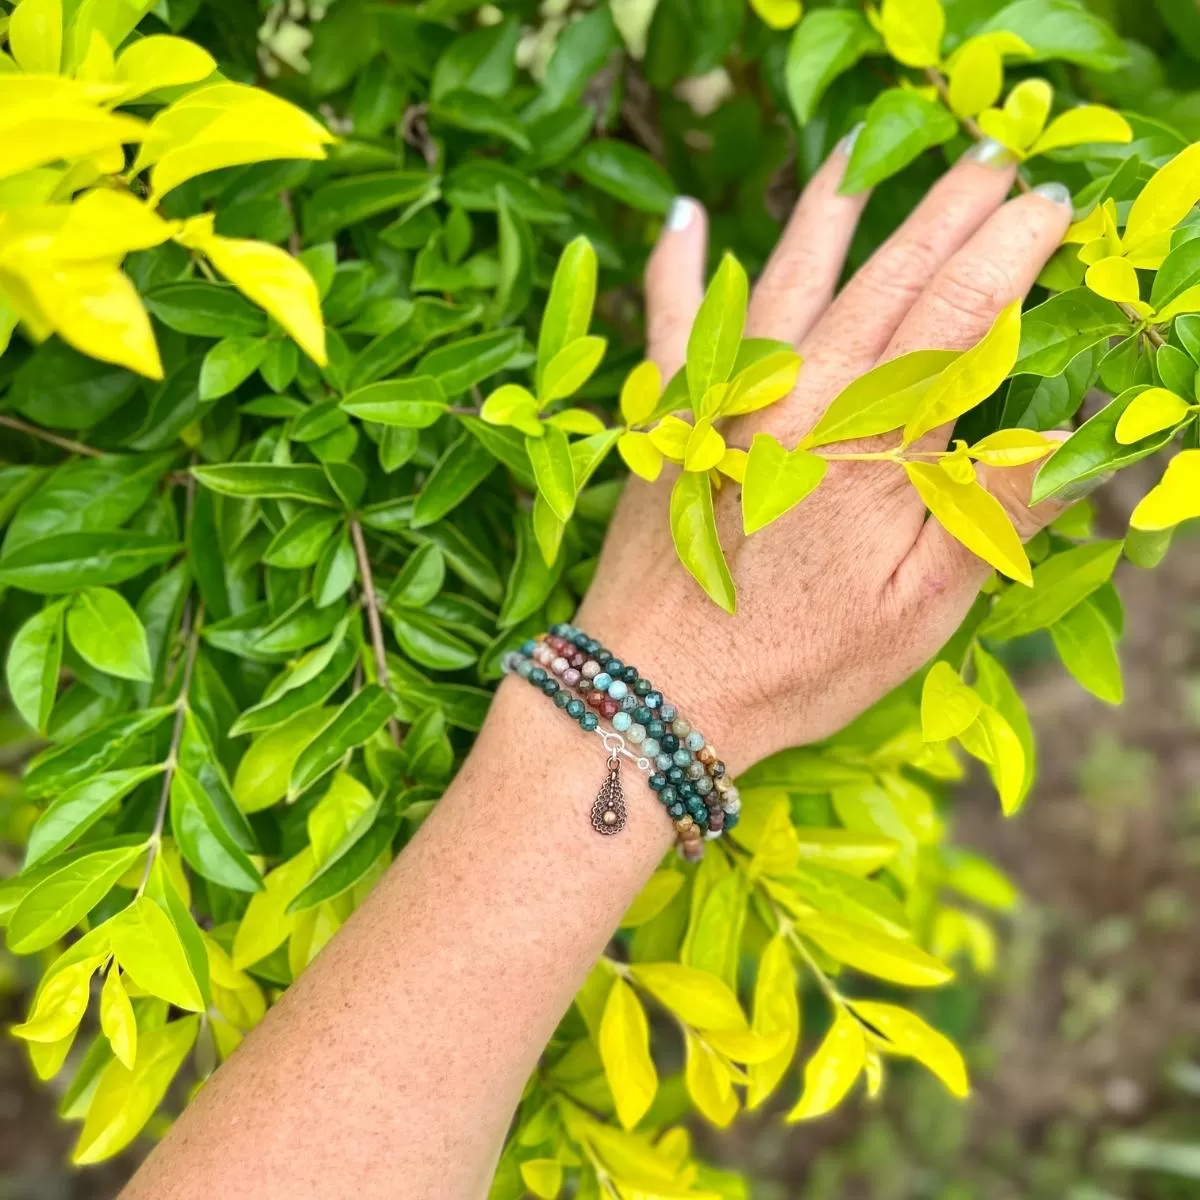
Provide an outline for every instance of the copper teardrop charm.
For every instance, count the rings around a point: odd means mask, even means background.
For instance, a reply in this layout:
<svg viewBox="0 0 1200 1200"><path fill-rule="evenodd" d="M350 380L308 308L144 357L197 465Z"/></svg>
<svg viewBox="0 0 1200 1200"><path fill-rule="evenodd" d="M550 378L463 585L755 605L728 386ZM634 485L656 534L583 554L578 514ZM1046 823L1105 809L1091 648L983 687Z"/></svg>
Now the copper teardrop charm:
<svg viewBox="0 0 1200 1200"><path fill-rule="evenodd" d="M608 767L608 775L598 794L591 811L591 822L595 830L602 835L612 835L620 832L625 826L627 817L619 775L619 759L614 755L609 758Z"/></svg>

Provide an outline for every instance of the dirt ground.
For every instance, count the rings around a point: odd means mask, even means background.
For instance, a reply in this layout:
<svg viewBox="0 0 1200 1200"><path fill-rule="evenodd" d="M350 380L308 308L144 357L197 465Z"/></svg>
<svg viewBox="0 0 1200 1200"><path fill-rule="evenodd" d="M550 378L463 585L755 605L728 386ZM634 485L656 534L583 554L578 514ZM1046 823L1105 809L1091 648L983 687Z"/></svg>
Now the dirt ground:
<svg viewBox="0 0 1200 1200"><path fill-rule="evenodd" d="M745 1120L721 1137L703 1136L711 1157L752 1174L754 1200L804 1196L808 1200L1018 1200L1109 1195L1072 1190L1099 1142L1113 1131L1166 1120L1188 1105L1163 1079L1171 1060L1200 1057L1200 740L1200 536L1181 537L1154 573L1123 566L1119 582L1128 617L1122 649L1128 699L1115 710L1085 695L1054 663L1034 662L1023 672L1023 689L1040 741L1040 784L1018 820L1004 821L988 788L974 785L954 802L957 839L994 857L1022 888L1029 901L1005 933L1001 969L987 987L966 987L941 1014L966 1033L976 1090L966 1109L949 1103L915 1076L902 1078L873 1114L854 1111L811 1128L783 1127L776 1118ZM55 1120L50 1093L31 1084L24 1058L8 1039L0 1040L0 1200L101 1200L115 1195L137 1156L79 1174L61 1166L74 1133ZM1145 481L1119 479L1130 493L1106 494L1103 507L1112 521L1145 487ZM1124 1200L1169 1194L1134 1184L1119 1191ZM13 1020L20 1004L11 996L2 1015Z"/></svg>

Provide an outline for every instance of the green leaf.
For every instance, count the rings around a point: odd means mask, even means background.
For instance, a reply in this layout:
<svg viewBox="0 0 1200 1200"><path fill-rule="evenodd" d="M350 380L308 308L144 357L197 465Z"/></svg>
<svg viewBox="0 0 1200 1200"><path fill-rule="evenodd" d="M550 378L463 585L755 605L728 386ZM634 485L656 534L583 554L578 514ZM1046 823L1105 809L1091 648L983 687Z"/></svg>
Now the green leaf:
<svg viewBox="0 0 1200 1200"><path fill-rule="evenodd" d="M83 781L61 793L43 812L29 833L23 871L65 850L139 785L162 771L161 763L107 772Z"/></svg>
<svg viewBox="0 0 1200 1200"><path fill-rule="evenodd" d="M511 88L514 79L516 54L520 28L516 20L511 18L496 24L474 30L455 39L438 58L430 84L430 96L437 98L461 88L495 98L503 97Z"/></svg>
<svg viewBox="0 0 1200 1200"><path fill-rule="evenodd" d="M465 432L450 444L435 465L414 501L410 527L415 529L435 523L460 504L490 475L497 465L496 460L482 444L469 433Z"/></svg>
<svg viewBox="0 0 1200 1200"><path fill-rule="evenodd" d="M529 139L522 125L514 116L500 108L494 99L462 89L443 94L430 105L430 114L436 119L458 128L483 134L491 134L522 150L528 151L532 149Z"/></svg>
<svg viewBox="0 0 1200 1200"><path fill-rule="evenodd" d="M619 977L614 980L605 1005L599 1031L597 1046L621 1124L626 1129L634 1128L650 1108L658 1089L658 1078L650 1052L649 1027L645 1012L633 989Z"/></svg>
<svg viewBox="0 0 1200 1200"><path fill-rule="evenodd" d="M12 639L6 663L6 681L14 706L29 725L40 732L46 731L56 698L63 643L63 615L67 601L57 601L48 605L23 624Z"/></svg>
<svg viewBox="0 0 1200 1200"><path fill-rule="evenodd" d="M29 891L17 906L8 923L7 946L14 954L28 954L47 948L80 923L107 894L121 877L146 851L145 844L121 846L86 854L53 872Z"/></svg>
<svg viewBox="0 0 1200 1200"><path fill-rule="evenodd" d="M300 569L315 564L325 546L342 521L340 514L321 508L303 508L275 534L262 553L262 561L268 565L285 569Z"/></svg>
<svg viewBox="0 0 1200 1200"><path fill-rule="evenodd" d="M670 507L670 521L673 540L680 560L709 596L727 612L734 613L736 606L735 587L721 547L716 526L710 479L706 473L683 472L672 488Z"/></svg>
<svg viewBox="0 0 1200 1200"><path fill-rule="evenodd" d="M505 368L524 349L524 336L520 329L503 329L450 343L430 351L417 362L413 372L419 376L431 376L447 397L458 396Z"/></svg>
<svg viewBox="0 0 1200 1200"><path fill-rule="evenodd" d="M313 602L316 608L323 609L335 603L349 591L357 576L357 562L350 535L343 526L332 541L327 544L316 564L313 574Z"/></svg>
<svg viewBox="0 0 1200 1200"><path fill-rule="evenodd" d="M1067 669L1086 690L1109 704L1118 705L1122 703L1124 695L1120 664L1116 650L1114 634L1095 602L1089 599L1075 606L1049 627L1054 646Z"/></svg>
<svg viewBox="0 0 1200 1200"><path fill-rule="evenodd" d="M957 672L946 661L938 661L931 667L924 680L921 698L921 726L923 738L927 741L942 741L956 737L973 723L978 716L983 702L975 691L962 682Z"/></svg>
<svg viewBox="0 0 1200 1200"><path fill-rule="evenodd" d="M327 708L309 708L297 714L285 723L256 738L239 762L233 781L233 793L238 806L244 813L252 813L268 807L286 796L293 767L301 753L333 718L334 710Z"/></svg>
<svg viewBox="0 0 1200 1200"><path fill-rule="evenodd" d="M165 284L151 289L144 297L145 304L153 316L169 328L187 335L214 338L233 336L261 337L267 333L266 318L262 311L251 305L234 287L195 280L187 280Z"/></svg>
<svg viewBox="0 0 1200 1200"><path fill-rule="evenodd" d="M199 985L193 973L180 935L168 914L149 896L141 895L109 922L108 927L113 953L122 968L139 987L177 1007L201 1013L205 1006Z"/></svg>
<svg viewBox="0 0 1200 1200"><path fill-rule="evenodd" d="M288 465L264 463L245 464L237 463L193 468L192 472L201 484L217 493L237 498L267 498L281 500L296 500L337 507L337 497L320 466L305 464Z"/></svg>
<svg viewBox="0 0 1200 1200"><path fill-rule="evenodd" d="M361 745L381 729L394 714L394 701L383 688L375 684L369 684L349 699L337 712L332 719L299 754L291 771L288 792L289 801L295 798L340 761L351 750Z"/></svg>
<svg viewBox="0 0 1200 1200"><path fill-rule="evenodd" d="M102 586L123 582L171 559L181 548L175 541L157 534L122 530L104 532L56 534L26 545L0 558L0 584L40 594L59 594L89 585Z"/></svg>
<svg viewBox="0 0 1200 1200"><path fill-rule="evenodd" d="M1138 385L1121 394L1083 424L1042 464L1034 481L1031 493L1031 503L1035 504L1060 494L1066 489L1123 468L1154 453L1171 441L1175 429L1169 428L1130 445L1123 445L1116 439L1116 429L1124 413L1138 395L1146 390L1145 385Z"/></svg>
<svg viewBox="0 0 1200 1200"><path fill-rule="evenodd" d="M344 411L368 421L387 426L422 429L433 425L443 413L447 405L446 394L438 380L426 375L400 380L393 380L370 384L350 393L340 403Z"/></svg>
<svg viewBox="0 0 1200 1200"><path fill-rule="evenodd" d="M748 293L748 280L744 269L732 254L726 253L707 289L689 336L686 367L688 387L693 409L700 416L706 415L702 405L710 388L729 379L736 360L745 322Z"/></svg>
<svg viewBox="0 0 1200 1200"><path fill-rule="evenodd" d="M548 363L542 378L541 402L543 406L572 395L582 387L597 369L604 355L607 343L602 337L585 336L568 343Z"/></svg>
<svg viewBox="0 0 1200 1200"><path fill-rule="evenodd" d="M326 182L312 191L303 207L303 224L306 243L324 242L343 229L379 214L397 209L418 199L435 183L435 177L424 171L396 170L355 175Z"/></svg>
<svg viewBox="0 0 1200 1200"><path fill-rule="evenodd" d="M108 588L88 587L79 592L71 602L66 615L66 629L73 647L88 664L105 673L130 680L149 682L153 679L146 633L136 613L120 593Z"/></svg>
<svg viewBox="0 0 1200 1200"><path fill-rule="evenodd" d="M819 102L832 81L856 64L864 54L881 48L880 38L856 9L817 9L806 13L792 35L785 68L787 94L796 120L803 126L811 120Z"/></svg>
<svg viewBox="0 0 1200 1200"><path fill-rule="evenodd" d="M1078 546L1053 555L1034 568L1032 589L1009 588L998 597L989 614L980 627L980 634L998 641L1009 640L1052 625L1109 580L1121 553L1121 542L1099 541L1090 544Z"/></svg>
<svg viewBox="0 0 1200 1200"><path fill-rule="evenodd" d="M416 548L407 559L387 593L387 605L403 608L422 608L441 591L445 578L445 556L440 547L431 542Z"/></svg>
<svg viewBox="0 0 1200 1200"><path fill-rule="evenodd" d="M352 887L363 877L390 846L399 822L391 804L375 806L335 851L332 856L288 904L286 913L293 914L306 910L335 897Z"/></svg>
<svg viewBox="0 0 1200 1200"><path fill-rule="evenodd" d="M883 363L860 376L840 392L802 444L806 446L817 446L881 434L900 428L909 420L942 372L960 357L960 351L924 350L909 353Z"/></svg>
<svg viewBox="0 0 1200 1200"><path fill-rule="evenodd" d="M1068 0L1016 0L990 17L979 32L1002 32L1018 35L1033 50L1032 61L1057 59L1079 64L1097 71L1113 71L1127 62L1127 50L1107 21Z"/></svg>
<svg viewBox="0 0 1200 1200"><path fill-rule="evenodd" d="M769 434L754 434L746 466L742 494L743 527L747 535L756 532L798 504L820 484L828 468L827 460L800 448L789 452Z"/></svg>
<svg viewBox="0 0 1200 1200"><path fill-rule="evenodd" d="M856 139L840 188L843 193L852 194L869 189L908 166L926 149L949 140L959 130L956 120L943 106L911 89L891 88L880 93L868 108L864 126Z"/></svg>
<svg viewBox="0 0 1200 1200"><path fill-rule="evenodd" d="M800 919L796 924L801 934L812 941L833 958L867 974L909 987L934 987L946 982L955 975L951 969L912 943L882 933L863 925L828 914L814 914Z"/></svg>
<svg viewBox="0 0 1200 1200"><path fill-rule="evenodd" d="M526 447L540 494L544 497L551 510L559 520L566 522L574 511L576 492L574 472L568 439L565 433L552 426L547 426L541 438L526 438Z"/></svg>
<svg viewBox="0 0 1200 1200"><path fill-rule="evenodd" d="M1054 296L1022 314L1020 347L1012 371L1014 375L1024 373L1045 376L1058 376L1079 354L1111 337L1126 334L1129 328L1128 321L1113 304L1083 286Z"/></svg>
<svg viewBox="0 0 1200 1200"><path fill-rule="evenodd" d="M399 646L409 658L432 669L447 671L465 668L477 660L479 654L465 640L444 628L424 612L402 608L392 614L392 629Z"/></svg>
<svg viewBox="0 0 1200 1200"><path fill-rule="evenodd" d="M536 389L541 395L543 377L549 362L568 344L587 334L595 301L597 274L596 252L587 238L581 236L574 239L563 251L557 264L542 319L537 351Z"/></svg>
<svg viewBox="0 0 1200 1200"><path fill-rule="evenodd" d="M586 182L629 206L651 214L665 214L678 191L667 172L643 150L625 141L611 139L588 142L575 156L570 168Z"/></svg>
<svg viewBox="0 0 1200 1200"><path fill-rule="evenodd" d="M244 892L253 892L261 889L262 883L259 873L226 825L203 785L180 766L172 778L170 792L170 817L172 830L183 857L203 877L221 886Z"/></svg>
<svg viewBox="0 0 1200 1200"><path fill-rule="evenodd" d="M133 1141L154 1114L195 1042L200 1026L198 1017L190 1016L142 1033L138 1040L137 1058L132 1071L114 1057L103 1070L91 1099L81 1134L71 1156L72 1163L78 1166L98 1162L116 1155Z"/></svg>
<svg viewBox="0 0 1200 1200"><path fill-rule="evenodd" d="M266 354L267 344L264 338L239 336L224 338L209 349L204 358L201 368L199 384L199 396L202 401L210 401L231 393L255 372L261 365Z"/></svg>
<svg viewBox="0 0 1200 1200"><path fill-rule="evenodd" d="M557 556L554 563L547 563L539 550L530 518L519 512L516 517L516 529L517 547L498 620L501 627L507 629L532 616L543 606L558 580L561 569L561 558Z"/></svg>

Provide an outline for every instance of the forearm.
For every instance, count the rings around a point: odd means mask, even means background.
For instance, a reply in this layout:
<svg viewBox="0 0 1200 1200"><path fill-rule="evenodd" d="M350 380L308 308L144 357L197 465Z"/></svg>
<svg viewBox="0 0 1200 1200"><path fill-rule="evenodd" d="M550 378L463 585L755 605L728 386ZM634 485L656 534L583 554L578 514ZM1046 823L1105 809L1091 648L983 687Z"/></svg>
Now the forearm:
<svg viewBox="0 0 1200 1200"><path fill-rule="evenodd" d="M617 837L599 837L589 825L589 808L606 774L603 747L518 680L503 686L474 751L425 824L374 892L263 1023L209 1083L130 1186L126 1198L352 1196L471 1198L484 1195L508 1124L539 1054L627 907L671 844L672 828L638 771L627 763L622 773L629 820Z"/></svg>

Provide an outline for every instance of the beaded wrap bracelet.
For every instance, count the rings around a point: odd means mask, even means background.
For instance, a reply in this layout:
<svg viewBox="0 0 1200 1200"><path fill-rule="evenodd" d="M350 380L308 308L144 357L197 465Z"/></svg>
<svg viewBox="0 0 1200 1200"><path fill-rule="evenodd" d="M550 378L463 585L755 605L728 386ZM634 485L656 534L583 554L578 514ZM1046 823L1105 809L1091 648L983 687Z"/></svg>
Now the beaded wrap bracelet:
<svg viewBox="0 0 1200 1200"><path fill-rule="evenodd" d="M619 756L627 757L648 774L648 783L674 822L681 854L693 861L702 855L704 839L714 839L737 823L741 799L714 747L634 666L624 663L594 638L568 624L556 624L542 639L532 639L504 657L504 670L524 677L589 732L599 733L610 752L609 775L593 808L593 825L600 833L616 833L626 824L619 780ZM611 723L611 734L600 728L601 718ZM628 750L626 738L640 753Z"/></svg>

